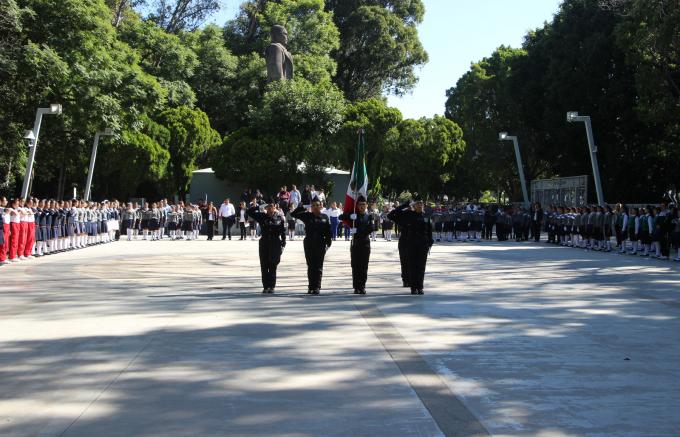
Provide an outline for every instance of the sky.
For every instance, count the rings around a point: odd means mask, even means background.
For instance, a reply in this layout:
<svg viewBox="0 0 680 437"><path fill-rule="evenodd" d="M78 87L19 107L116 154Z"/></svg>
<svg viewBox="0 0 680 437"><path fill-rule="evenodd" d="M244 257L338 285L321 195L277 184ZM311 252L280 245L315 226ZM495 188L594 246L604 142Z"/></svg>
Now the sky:
<svg viewBox="0 0 680 437"><path fill-rule="evenodd" d="M490 55L494 49L501 45L520 47L526 33L550 20L557 11L561 0L424 0L426 11L424 20L418 28L420 39L429 56L429 63L417 70L419 81L412 93L402 97L388 96L389 105L400 109L405 118L431 117L436 114L444 114L445 94L446 90L455 85L458 79L469 70L471 63ZM230 18L236 15L241 0L222 0L223 7L220 13L210 20L222 26Z"/></svg>

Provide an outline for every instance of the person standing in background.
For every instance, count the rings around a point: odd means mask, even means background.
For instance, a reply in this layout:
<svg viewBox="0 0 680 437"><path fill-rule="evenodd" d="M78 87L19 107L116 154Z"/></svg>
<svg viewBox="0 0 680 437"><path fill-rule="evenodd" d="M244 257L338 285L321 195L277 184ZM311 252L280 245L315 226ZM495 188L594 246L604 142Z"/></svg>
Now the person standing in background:
<svg viewBox="0 0 680 437"><path fill-rule="evenodd" d="M322 212L329 217L330 221L331 229L331 236L333 241L337 240L338 233L339 221L339 217L342 212L337 206L336 202L332 202L329 207Z"/></svg>
<svg viewBox="0 0 680 437"><path fill-rule="evenodd" d="M296 186L297 185L292 185L289 194L289 204L291 204L300 205L301 199L301 195Z"/></svg>
<svg viewBox="0 0 680 437"><path fill-rule="evenodd" d="M230 203L230 199L226 198L223 203L220 207L218 215L221 220L222 224L222 240L224 240L228 237L229 240L231 240L231 229L234 224L236 213L234 206Z"/></svg>
<svg viewBox="0 0 680 437"><path fill-rule="evenodd" d="M215 223L217 218L218 212L213 203L214 202L209 202L206 208L206 228L207 240L211 241L213 240Z"/></svg>
<svg viewBox="0 0 680 437"><path fill-rule="evenodd" d="M0 197L0 265L4 265L9 263L7 260L7 254L9 246L10 230L10 217L7 199L3 196L4 197Z"/></svg>

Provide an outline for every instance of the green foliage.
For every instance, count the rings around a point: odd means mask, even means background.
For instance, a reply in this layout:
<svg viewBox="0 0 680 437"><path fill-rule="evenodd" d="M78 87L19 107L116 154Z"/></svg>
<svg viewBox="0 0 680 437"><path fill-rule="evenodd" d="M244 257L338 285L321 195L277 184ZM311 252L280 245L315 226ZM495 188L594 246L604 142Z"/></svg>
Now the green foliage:
<svg viewBox="0 0 680 437"><path fill-rule="evenodd" d="M245 121L245 115L248 104L258 100L261 94L260 90L264 85L266 78L265 66L259 57L247 56L236 57L225 47L221 31L217 26L211 25L199 32L194 43L196 55L200 61L190 82L197 98L197 104L209 117L214 128L222 134L232 131L243 125Z"/></svg>
<svg viewBox="0 0 680 437"><path fill-rule="evenodd" d="M205 158L211 149L220 143L220 135L211 128L209 119L203 111L186 107L179 107L165 110L158 116L158 122L166 128L169 132L168 150L170 154L168 170L172 191L184 195L188 188L192 172L196 170L201 158Z"/></svg>
<svg viewBox="0 0 680 437"><path fill-rule="evenodd" d="M200 165L212 165L220 175L238 178L267 189L300 177L300 165L305 164L307 174L322 178L325 166L350 167L358 128L366 129L369 172L372 181L379 181L387 155L398 153L400 113L379 98L382 90L400 93L411 88L415 82L413 68L427 60L415 32L424 12L421 0L397 1L251 0L243 3L241 14L222 29L214 25L196 27L216 8L216 0L0 0L0 118L0 192L14 194L22 180L27 155L22 132L32 125L36 108L60 102L65 110L61 116L44 117L35 166L33 192L41 196L62 197L73 187L84 186L94 133L108 126L116 135L101 140L93 186L93 198L184 194L193 170ZM295 55L295 80L267 84L263 51L270 41L269 32L274 24L283 24L289 31L291 52Z"/></svg>
<svg viewBox="0 0 680 437"><path fill-rule="evenodd" d="M167 33L150 21L142 21L137 17L123 22L118 31L119 38L135 50L140 57L140 63L146 72L154 76L162 78L168 81L186 81L191 77L199 62L196 53L189 47L176 35Z"/></svg>
<svg viewBox="0 0 680 437"><path fill-rule="evenodd" d="M95 172L96 179L94 185L99 187L98 191L104 196L125 199L138 195L149 196L163 189L157 185L166 175L166 170L170 157L170 153L164 146L169 140L170 131L150 121L151 125L143 131L125 131L108 146L104 143L103 147L107 147L106 161L100 160Z"/></svg>
<svg viewBox="0 0 680 437"><path fill-rule="evenodd" d="M251 109L250 114L252 125L262 132L283 138L290 137L296 141L307 141L327 137L337 132L343 120L342 115L344 111L344 100L341 92L331 82L325 82L314 84L299 77L292 80L271 82L268 86L260 107Z"/></svg>
<svg viewBox="0 0 680 437"><path fill-rule="evenodd" d="M408 119L401 122L398 126L399 135L398 144L395 152L388 155L385 163L387 178L391 187L397 190L413 190L423 195L436 195L443 192L445 184L455 176L466 146L461 128L455 123L441 116L436 116L430 119L424 118L417 120Z"/></svg>
<svg viewBox="0 0 680 437"><path fill-rule="evenodd" d="M344 122L334 141L340 148L339 162L346 165L353 162L355 150L358 142L358 129L365 129L367 169L368 174L378 176L382 174L384 160L387 154L396 149L399 134L397 127L402 120L402 115L398 109L389 107L384 100L376 98L354 103L347 106L344 116Z"/></svg>
<svg viewBox="0 0 680 437"><path fill-rule="evenodd" d="M652 201L677 180L673 169L677 167L677 118L672 112L678 100L664 71L674 65L671 58L645 57L656 51L670 53L669 39L649 40L644 35L667 35L677 31L672 14L663 14L656 7L661 2L629 1L616 3L628 6L602 9L603 2L596 0L565 0L553 21L527 35L522 50L501 47L490 56L477 63L448 91L447 116L462 126L468 146L463 168L468 170L450 188L459 195L476 195L485 190L510 192L513 200L522 199L511 143L497 141L498 132L505 131L518 136L527 180L543 177L592 174L589 153L582 124L566 124L566 112L575 110L592 117L606 201ZM669 18L667 25L661 17Z"/></svg>
<svg viewBox="0 0 680 437"><path fill-rule="evenodd" d="M414 70L427 62L428 57L419 40L416 26L423 21L424 9L422 0L326 0L326 8L333 12L333 18L340 31L340 45L334 56L338 66L336 82L347 98L352 101L381 96L382 91L399 95L407 92L415 86L417 79Z"/></svg>

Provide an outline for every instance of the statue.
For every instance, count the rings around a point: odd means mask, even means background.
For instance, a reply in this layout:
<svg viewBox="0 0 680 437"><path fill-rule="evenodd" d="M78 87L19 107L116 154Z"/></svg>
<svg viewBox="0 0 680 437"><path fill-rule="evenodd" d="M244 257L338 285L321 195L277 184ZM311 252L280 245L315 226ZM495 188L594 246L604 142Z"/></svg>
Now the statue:
<svg viewBox="0 0 680 437"><path fill-rule="evenodd" d="M267 66L268 80L269 82L282 79L289 80L293 78L294 69L292 56L286 47L288 40L288 34L285 28L280 25L274 25L271 30L271 35L272 43L265 49L265 57Z"/></svg>

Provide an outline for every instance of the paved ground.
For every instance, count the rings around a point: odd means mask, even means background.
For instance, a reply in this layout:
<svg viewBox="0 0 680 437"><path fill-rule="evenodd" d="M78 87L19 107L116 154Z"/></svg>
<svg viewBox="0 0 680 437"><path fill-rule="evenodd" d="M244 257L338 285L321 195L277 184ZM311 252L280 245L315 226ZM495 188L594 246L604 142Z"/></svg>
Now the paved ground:
<svg viewBox="0 0 680 437"><path fill-rule="evenodd" d="M301 242L289 242L280 270L279 294L269 297L261 296L255 242L120 242L0 268L0 436L49 436L140 435L383 436L494 435L505 436L680 436L680 265L572 249L506 243L436 245L429 262L425 297L413 297L399 287L396 243L374 243L367 297L352 297L348 288L348 246L341 241L330 250L322 297L307 297Z"/></svg>

